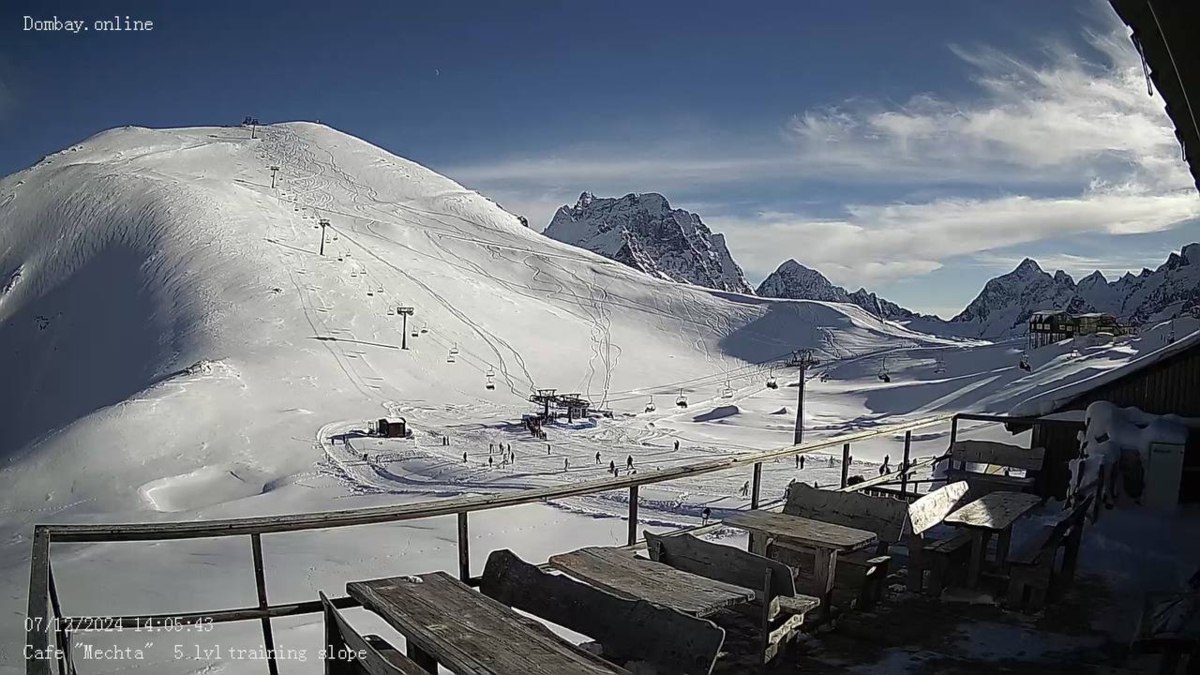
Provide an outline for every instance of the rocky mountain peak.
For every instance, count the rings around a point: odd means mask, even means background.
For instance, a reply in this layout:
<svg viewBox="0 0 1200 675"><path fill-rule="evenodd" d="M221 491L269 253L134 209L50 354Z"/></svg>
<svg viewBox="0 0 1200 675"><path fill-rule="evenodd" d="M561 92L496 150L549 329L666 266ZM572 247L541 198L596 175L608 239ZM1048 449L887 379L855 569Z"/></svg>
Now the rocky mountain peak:
<svg viewBox="0 0 1200 675"><path fill-rule="evenodd" d="M840 302L854 304L875 315L885 319L904 319L917 318L917 314L900 306L879 297L863 288L859 289L853 293L849 293L843 288L833 284L819 272L803 265L792 258L783 263L759 285L755 293L763 297L816 300L830 302Z"/></svg>
<svg viewBox="0 0 1200 675"><path fill-rule="evenodd" d="M732 258L722 235L712 233L697 215L682 209L672 209L666 198L659 193L631 193L619 198L603 198L584 191L574 207L562 206L543 233L557 240L589 250L659 278L722 290L749 294L753 292L746 282L742 271Z"/></svg>

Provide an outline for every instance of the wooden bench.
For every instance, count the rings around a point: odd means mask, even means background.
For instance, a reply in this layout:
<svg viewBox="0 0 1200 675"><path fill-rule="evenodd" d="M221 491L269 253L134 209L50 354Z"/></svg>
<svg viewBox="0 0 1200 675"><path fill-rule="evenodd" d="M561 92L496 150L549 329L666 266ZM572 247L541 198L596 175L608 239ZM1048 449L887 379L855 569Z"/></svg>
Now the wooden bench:
<svg viewBox="0 0 1200 675"><path fill-rule="evenodd" d="M325 653L325 675L429 675L426 671L378 635L363 636L350 625L322 591L319 595L323 607L326 644Z"/></svg>
<svg viewBox="0 0 1200 675"><path fill-rule="evenodd" d="M908 523L910 527L908 575L908 587L910 591L919 592L923 590L930 595L940 595L944 587L949 584L955 571L966 569L973 537L970 532L957 532L952 536L939 539L932 538L929 533L932 528L939 524L963 502L970 486L964 481L958 481L926 494L907 506ZM927 571L929 575L928 584L924 583Z"/></svg>
<svg viewBox="0 0 1200 675"><path fill-rule="evenodd" d="M522 560L509 550L496 550L489 555L479 588L482 593L506 605L529 613L593 639L601 645L606 658L616 661L644 661L654 665L658 672L708 675L711 671L725 639L725 631L710 621L642 600L624 598L560 574L549 573Z"/></svg>
<svg viewBox="0 0 1200 675"><path fill-rule="evenodd" d="M1008 557L1009 577L1006 605L1009 609L1021 609L1023 605L1032 613L1042 610L1052 585L1057 584L1065 589L1073 580L1087 514L1095 495L1089 495L1052 523L1043 524L1034 536L1025 541ZM1059 548L1064 550L1061 569L1056 570Z"/></svg>
<svg viewBox="0 0 1200 675"><path fill-rule="evenodd" d="M763 589L756 600L760 607L761 659L763 663L770 662L787 644L804 623L806 615L821 604L818 598L797 593L791 569L783 563L733 547L707 542L686 533L668 536L657 535L646 531L644 535L651 559L683 571L745 587L759 587Z"/></svg>
<svg viewBox="0 0 1200 675"><path fill-rule="evenodd" d="M954 443L947 456L949 464L946 474L950 481L965 480L970 484L972 497L977 498L994 490L1033 491L1038 483L1038 477L1043 469L1045 451L1041 448L1026 449L1010 444L979 440L963 440ZM1005 475L1005 469L1020 469L1026 474L1020 477ZM983 465L995 469L982 471L970 469L969 465Z"/></svg>
<svg viewBox="0 0 1200 675"><path fill-rule="evenodd" d="M844 492L818 489L803 483L794 483L789 490L783 513L832 523L876 533L879 543L875 548L839 555L835 578L843 585L854 589L853 605L862 608L868 607L882 599L891 562L890 547L904 542L907 517L907 503L896 499L871 496L856 492ZM793 552L782 557L801 566L808 564Z"/></svg>

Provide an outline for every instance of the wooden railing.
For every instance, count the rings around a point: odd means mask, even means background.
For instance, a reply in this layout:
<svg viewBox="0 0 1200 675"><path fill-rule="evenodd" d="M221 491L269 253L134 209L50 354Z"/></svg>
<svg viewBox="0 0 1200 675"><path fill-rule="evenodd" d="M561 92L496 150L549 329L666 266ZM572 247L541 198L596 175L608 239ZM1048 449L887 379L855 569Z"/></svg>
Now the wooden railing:
<svg viewBox="0 0 1200 675"><path fill-rule="evenodd" d="M750 466L754 469L750 509L759 509L762 462L842 446L844 460L849 457L851 443L904 433L904 469L850 486L846 486L846 464L843 460L842 490L884 489L887 485L900 484L900 496L907 494L910 474L935 462L937 457L917 462L910 461L912 431L951 422L951 444L956 438L959 418L989 421L1017 421L989 416L943 415L771 450L727 456L719 459L644 473L492 495L465 497L400 505L314 513L199 521L113 524L42 524L34 527L26 629L26 674L36 675L77 675L71 652L71 633L88 628L80 618L63 616L51 565L50 546L55 543L153 541L249 535L252 547L258 606L211 611L113 617L107 620L112 627L135 628L153 625L260 620L268 654L274 642L271 619L321 611L320 601L272 605L268 602L261 539L262 535L393 522L456 514L458 519L457 546L460 578L469 584L478 580L471 575L468 544L468 513L622 489L629 489L628 546L636 547L638 490L642 486ZM681 530L701 534L722 527L720 522ZM334 599L335 606L346 607L356 604L348 597ZM278 665L272 657L267 660L270 675L278 675Z"/></svg>

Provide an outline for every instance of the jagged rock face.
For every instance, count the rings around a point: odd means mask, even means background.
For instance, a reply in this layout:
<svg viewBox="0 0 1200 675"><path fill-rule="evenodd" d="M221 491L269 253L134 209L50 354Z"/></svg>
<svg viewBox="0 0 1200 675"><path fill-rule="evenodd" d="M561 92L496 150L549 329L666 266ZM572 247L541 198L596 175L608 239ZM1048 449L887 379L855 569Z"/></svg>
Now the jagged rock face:
<svg viewBox="0 0 1200 675"><path fill-rule="evenodd" d="M1024 333L1029 316L1038 310L1060 309L1072 312L1107 312L1126 322L1139 323L1169 318L1178 313L1192 310L1200 305L1200 244L1190 244L1178 254L1174 253L1155 271L1144 269L1136 276L1129 273L1110 283L1098 270L1075 283L1070 276L1060 270L1051 276L1030 259L1026 259L1013 271L989 281L979 295L952 322L978 324L978 336L992 338Z"/></svg>
<svg viewBox="0 0 1200 675"><path fill-rule="evenodd" d="M681 209L673 209L662 195L654 193L629 194L619 198L598 198L584 191L574 207L563 206L558 210L544 234L554 239L589 250L659 278L721 290L752 294L739 266L733 261L722 235L712 233L697 215Z"/></svg>
<svg viewBox="0 0 1200 675"><path fill-rule="evenodd" d="M850 294L843 288L833 284L819 272L804 266L793 260L788 260L762 282L756 290L756 294L763 297L803 299L854 304L877 316L886 319L911 319L920 315L897 305L861 288Z"/></svg>

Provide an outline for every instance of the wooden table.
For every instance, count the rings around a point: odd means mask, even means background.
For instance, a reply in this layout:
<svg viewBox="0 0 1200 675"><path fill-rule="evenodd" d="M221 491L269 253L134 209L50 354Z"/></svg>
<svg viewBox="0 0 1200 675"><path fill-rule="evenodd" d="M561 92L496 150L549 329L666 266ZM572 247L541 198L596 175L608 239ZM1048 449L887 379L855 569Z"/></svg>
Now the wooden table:
<svg viewBox="0 0 1200 675"><path fill-rule="evenodd" d="M810 552L814 555L814 594L822 600L824 611L828 611L831 600L838 554L860 550L877 542L877 535L873 532L792 515L758 510L737 511L723 518L724 524L746 530L751 533L751 552L765 556L769 545L775 543Z"/></svg>
<svg viewBox="0 0 1200 675"><path fill-rule="evenodd" d="M481 594L442 571L414 577L389 578L348 583L346 587L350 596L383 618L406 638L408 655L429 672L436 673L438 663L459 674L500 674L507 675L576 673L589 675L628 674L625 670L587 653L554 635L548 628Z"/></svg>
<svg viewBox="0 0 1200 675"><path fill-rule="evenodd" d="M971 559L968 574L968 586L973 588L977 586L985 559L988 540L992 534L998 534L997 547L997 562L1002 566L1007 559L1012 527L1016 520L1026 514L1041 502L1041 497L1029 493L1005 491L996 491L988 494L947 515L943 521L952 526L968 528L973 535Z"/></svg>
<svg viewBox="0 0 1200 675"><path fill-rule="evenodd" d="M637 556L630 551L607 547L592 547L550 557L548 562L550 566L588 583L623 597L649 601L698 617L703 617L713 614L719 610L753 600L756 594L754 590L682 571L661 563Z"/></svg>

